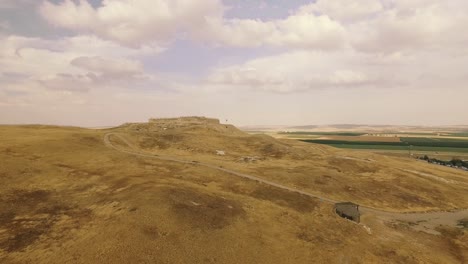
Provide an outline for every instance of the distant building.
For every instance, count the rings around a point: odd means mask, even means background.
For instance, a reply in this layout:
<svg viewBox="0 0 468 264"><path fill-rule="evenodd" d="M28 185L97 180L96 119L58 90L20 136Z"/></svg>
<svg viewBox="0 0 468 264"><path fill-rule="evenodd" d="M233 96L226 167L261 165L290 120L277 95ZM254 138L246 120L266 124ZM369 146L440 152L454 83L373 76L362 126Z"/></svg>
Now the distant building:
<svg viewBox="0 0 468 264"><path fill-rule="evenodd" d="M360 222L360 218L359 205L356 204L351 202L344 202L340 203L336 203L335 206L335 211L339 216L353 221L358 223Z"/></svg>

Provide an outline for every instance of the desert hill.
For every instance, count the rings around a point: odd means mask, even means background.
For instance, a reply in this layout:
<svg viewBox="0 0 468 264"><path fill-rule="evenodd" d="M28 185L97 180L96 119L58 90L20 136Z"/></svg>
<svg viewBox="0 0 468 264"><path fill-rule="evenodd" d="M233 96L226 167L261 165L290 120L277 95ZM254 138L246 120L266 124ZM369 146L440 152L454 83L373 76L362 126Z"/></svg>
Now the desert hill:
<svg viewBox="0 0 468 264"><path fill-rule="evenodd" d="M157 119L144 124L128 124L120 128L125 138L131 141L131 145L147 153L162 154L218 164L239 171L259 176L313 193L319 194L339 200L348 200L373 207L401 211L420 211L468 208L466 193L468 186L466 172L453 170L411 159L404 159L380 155L338 150L330 147L288 140L278 140L266 135L249 135L230 125L220 124L218 120L200 118ZM219 155L216 151L222 151L223 155Z"/></svg>
<svg viewBox="0 0 468 264"><path fill-rule="evenodd" d="M408 159L348 151L288 140L279 140L263 135L249 135L230 125L222 124L213 119L191 117L174 119L154 119L146 123L129 123L115 128L98 130L67 127L35 126L0 126L0 259L0 263L324 263L463 263L467 258L468 235L466 230L449 226L438 226L436 235L410 228L416 223L386 220L375 213L364 214L360 225L337 216L333 211L333 205L325 201L224 172L220 168L250 175L319 196L341 201L352 201L371 208L396 212L451 210L468 208L467 191L468 173Z"/></svg>

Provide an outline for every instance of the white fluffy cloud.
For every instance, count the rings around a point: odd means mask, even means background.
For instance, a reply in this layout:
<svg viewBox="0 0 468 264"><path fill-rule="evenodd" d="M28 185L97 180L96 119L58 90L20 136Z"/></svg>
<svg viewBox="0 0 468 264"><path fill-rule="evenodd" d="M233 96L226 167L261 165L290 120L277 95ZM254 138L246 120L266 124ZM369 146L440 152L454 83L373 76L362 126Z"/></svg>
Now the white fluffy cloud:
<svg viewBox="0 0 468 264"><path fill-rule="evenodd" d="M86 0L81 0L77 3L70 0L66 0L58 4L44 2L40 9L43 17L53 25L81 32L93 33L105 39L112 40L127 46L136 47L146 44L156 43L160 45L166 45L178 36L186 34L202 41L224 45L247 47L270 45L286 47L332 49L343 46L344 40L344 31L341 25L325 15L318 16L308 13L294 14L285 19L266 21L243 19L227 19L223 17L223 6L221 2L216 0L104 0L101 7L93 8Z"/></svg>
<svg viewBox="0 0 468 264"><path fill-rule="evenodd" d="M55 75L41 78L38 82L45 87L49 89L58 91L81 92L87 92L100 84L96 81L99 79L95 75L90 73L82 75L83 74L68 74L60 73Z"/></svg>
<svg viewBox="0 0 468 264"><path fill-rule="evenodd" d="M468 22L468 4L463 0L444 1L430 0L426 1L416 0L351 0L347 1L329 0L321 0L302 6L283 19L262 20L254 19L229 19L224 17L224 7L220 0L104 0L101 6L95 8L85 0L77 1L65 0L56 4L45 1L40 8L41 15L53 25L87 34L93 34L101 38L134 48L145 46L168 46L173 39L191 37L200 41L222 45L242 47L275 46L293 49L333 50L349 47L366 52L379 52L390 53L425 48L465 44L468 37L460 33Z"/></svg>
<svg viewBox="0 0 468 264"><path fill-rule="evenodd" d="M137 50L120 46L110 41L105 41L93 36L80 36L63 38L58 40L48 40L37 38L30 38L12 35L0 37L0 66L2 75L0 77L4 87L11 87L8 89L18 89L18 85L12 86L14 82L21 81L24 86L38 88L32 83L39 83L44 87L56 90L62 90L83 92L93 88L97 89L110 83L119 87L118 82L123 82L127 84L132 81L139 81L150 78L145 72L142 64L138 59L145 55L159 53L161 49L144 48ZM6 78L5 75L18 77Z"/></svg>
<svg viewBox="0 0 468 264"><path fill-rule="evenodd" d="M110 41L103 40L95 36L81 35L56 39L45 39L34 37L27 37L15 35L0 35L0 58L7 59L16 60L16 62L25 62L29 61L23 57L32 52L38 52L52 54L51 59L59 56L71 58L81 56L123 57L139 57L156 54L165 50L159 47L151 47L145 46L137 50L124 47ZM14 65L18 63L11 63Z"/></svg>
<svg viewBox="0 0 468 264"><path fill-rule="evenodd" d="M296 51L249 61L243 64L223 68L215 70L206 80L207 83L216 89L223 88L242 88L287 93L314 90L326 88L340 88L366 86L374 85L385 86L393 85L393 80L387 80L377 69L373 69L359 65L359 61L366 58L353 53L347 52L338 52L333 54L329 54L322 52Z"/></svg>
<svg viewBox="0 0 468 264"><path fill-rule="evenodd" d="M129 76L135 76L143 73L143 67L141 63L137 61L125 59L110 59L99 57L79 57L71 60L71 65L99 74L111 76L115 78L119 78Z"/></svg>
<svg viewBox="0 0 468 264"><path fill-rule="evenodd" d="M59 73L43 77L38 80L42 85L50 89L57 90L63 90L77 92L87 92L93 89L97 89L111 85L116 86L121 86L124 84L132 83L134 84L142 80L148 79L146 78L142 64L137 61L122 58L118 59L113 58L93 57L82 57L78 57L70 61L69 64L83 71L83 73Z"/></svg>
<svg viewBox="0 0 468 264"><path fill-rule="evenodd" d="M203 31L199 31L195 33L202 36L203 39L219 44L231 46L248 47L254 47L266 45L291 48L312 49L326 49L328 50L340 48L344 45L344 29L340 24L330 19L326 16L316 16L312 14L295 14L281 20L264 21L247 19L232 19L230 20L215 18L208 20L208 27Z"/></svg>
<svg viewBox="0 0 468 264"><path fill-rule="evenodd" d="M468 24L468 2L461 0L446 1L432 0L351 0L347 1L329 0L319 0L316 2L299 8L298 14L312 14L326 15L335 21L339 21L346 31L346 38L347 46L362 52L381 53L407 53L418 52L423 49L439 51L444 48L446 52L453 50L457 53L468 41L466 34L460 34L463 30L464 25Z"/></svg>
<svg viewBox="0 0 468 264"><path fill-rule="evenodd" d="M85 0L81 0L76 3L70 0L66 0L56 5L47 1L41 5L40 11L44 18L52 24L57 26L82 32L90 32L103 38L115 41L131 47L139 47L144 44L156 43L158 45L164 45L171 41L180 30L184 30L188 27L197 27L203 25L205 16L218 16L222 11L222 4L216 0L202 0L198 1L180 0L104 0L101 7L94 8Z"/></svg>
<svg viewBox="0 0 468 264"><path fill-rule="evenodd" d="M240 64L214 69L204 82L213 90L255 90L285 93L293 93L323 90L325 89L339 91L346 89L363 88L381 90L388 92L395 88L414 90L422 90L432 88L440 88L458 90L464 87L467 80L466 70L468 63L466 56L450 56L440 51L436 52L423 50L410 54L393 53L385 54L364 53L349 49L331 53L322 51L293 51L251 60Z"/></svg>
<svg viewBox="0 0 468 264"><path fill-rule="evenodd" d="M461 34L463 28L468 22L468 5L466 1L424 1L424 5L419 1L394 1L388 8L369 19L360 22L349 27L348 31L350 35L349 40L356 49L367 52L408 52L419 51L423 49L442 50L449 52L454 48L458 50L467 44L468 38L465 34ZM454 2L459 4L453 5ZM419 2L416 6L415 2Z"/></svg>
<svg viewBox="0 0 468 264"><path fill-rule="evenodd" d="M43 32L33 32L36 37L18 36L19 32L32 33L23 29L27 19L18 24L14 17L2 18L6 23L0 23L0 114L8 113L8 118L0 116L0 121L16 122L14 117L24 109L23 116L30 120L29 114L41 108L44 116L56 105L63 117L69 114L80 116L83 109L91 113L100 112L104 105L113 110L121 108L121 114L127 118L140 116L139 111L143 106L148 116L156 111L166 114L234 115L240 119L248 117L252 122L269 119L273 122L283 115L283 121L292 122L292 118L320 116L322 122L354 122L366 122L364 116L379 123L382 115L395 116L395 121L405 115L409 121L417 117L432 122L435 116L445 123L460 120L468 110L463 97L467 93L468 37L463 28L468 24L468 2L463 0L324 0L310 1L278 18L279 11L268 18L269 7L257 18L246 19L254 12L241 13L243 18L234 18L246 5L238 1L236 11L228 13L221 0L103 0L97 5L91 5L89 0L0 0L0 8L21 8L21 12L31 12L32 8L22 8L29 4L39 5L40 15L53 26ZM425 103L434 106L430 115L426 114ZM448 109L454 113L448 121L443 112ZM160 59L154 56L168 50ZM192 52L198 52L196 59L191 58ZM195 71L199 59L204 60ZM311 104L316 106L312 111L308 111ZM284 102L285 108L276 107ZM395 106L397 101L404 106ZM296 123L307 121L297 119Z"/></svg>
<svg viewBox="0 0 468 264"><path fill-rule="evenodd" d="M324 15L326 15L335 20L347 22L350 22L367 18L370 16L382 11L384 7L382 2L374 0L348 0L344 1L340 0L317 0L316 2L300 7L298 13L301 14L307 14L314 13Z"/></svg>

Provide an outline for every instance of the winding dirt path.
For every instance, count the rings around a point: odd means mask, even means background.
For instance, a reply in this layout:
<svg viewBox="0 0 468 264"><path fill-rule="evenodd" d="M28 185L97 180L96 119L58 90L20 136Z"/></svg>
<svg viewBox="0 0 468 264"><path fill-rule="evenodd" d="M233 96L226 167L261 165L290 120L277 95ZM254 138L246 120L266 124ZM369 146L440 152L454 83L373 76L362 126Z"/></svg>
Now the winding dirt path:
<svg viewBox="0 0 468 264"><path fill-rule="evenodd" d="M334 204L340 201L313 194L277 183L251 175L224 168L220 166L202 162L185 160L170 156L155 154L143 153L124 137L116 133L108 133L104 135L104 144L108 147L120 152L126 153L131 155L187 164L202 166L224 172L232 175L251 180L278 188L303 195L318 199L323 202ZM464 209L457 211L418 212L397 213L360 205L360 211L365 214L375 214L380 218L387 221L398 221L410 223L412 228L432 234L438 234L435 228L440 225L446 225L456 227L461 219L468 219L468 209ZM110 140L111 135L118 138L130 148L130 150L119 148L112 144Z"/></svg>
<svg viewBox="0 0 468 264"><path fill-rule="evenodd" d="M251 175L238 172L215 165L212 164L195 161L182 160L171 156L158 155L154 154L147 154L137 150L130 142L120 135L115 133L109 133L104 136L104 141L107 146L121 152L137 156L152 158L155 158L161 160L170 161L187 164L191 164L210 168L224 172L233 175L262 183L275 187L308 196L332 204L339 202L339 201L315 195L293 188L289 187L270 181ZM131 151L119 148L115 146L111 143L109 137L114 136L118 138L126 144L132 149Z"/></svg>

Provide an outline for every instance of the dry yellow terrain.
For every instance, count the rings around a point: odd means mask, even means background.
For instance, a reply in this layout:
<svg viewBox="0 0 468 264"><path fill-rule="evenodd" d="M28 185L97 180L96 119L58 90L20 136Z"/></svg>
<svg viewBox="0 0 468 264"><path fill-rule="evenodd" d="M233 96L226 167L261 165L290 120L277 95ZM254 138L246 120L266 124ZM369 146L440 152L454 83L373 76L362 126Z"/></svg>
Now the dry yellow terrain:
<svg viewBox="0 0 468 264"><path fill-rule="evenodd" d="M267 136L246 134L232 126L219 124L216 120L197 118L159 120L140 124L127 124L113 129L97 130L66 127L38 126L0 126L0 263L324 263L464 263L468 258L468 230L449 226L434 227L437 234L424 232L411 228L418 223L409 221L398 221L380 211L399 212L451 210L468 208L468 173L404 158L398 158L363 152L343 151L327 147L288 140L277 140ZM365 211L360 225L338 217L333 211L333 205L322 200L224 172L220 168L250 175L316 196L342 201L352 201L377 211ZM188 163L165 160L168 156ZM224 155L217 155L217 151L224 151Z"/></svg>

